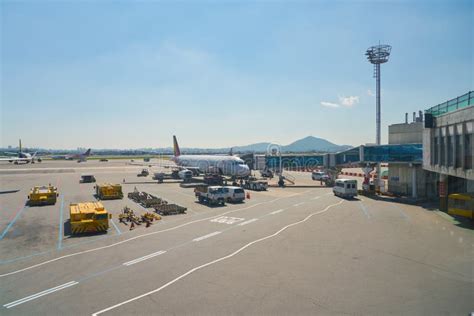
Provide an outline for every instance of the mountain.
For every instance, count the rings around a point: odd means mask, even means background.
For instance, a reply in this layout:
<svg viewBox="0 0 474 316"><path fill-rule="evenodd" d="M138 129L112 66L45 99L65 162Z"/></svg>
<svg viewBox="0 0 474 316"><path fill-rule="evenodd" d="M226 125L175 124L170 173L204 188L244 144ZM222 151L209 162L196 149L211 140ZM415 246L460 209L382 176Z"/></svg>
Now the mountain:
<svg viewBox="0 0 474 316"><path fill-rule="evenodd" d="M282 152L291 153L310 152L337 152L352 148L352 146L344 145L338 145L321 138L318 138L313 136L309 136L298 140L290 144L282 146ZM258 143L244 146L239 146L233 147L233 152L254 152L263 153L271 150L272 144L267 142Z"/></svg>
<svg viewBox="0 0 474 316"><path fill-rule="evenodd" d="M282 147L284 152L301 152L318 151L335 152L342 151L347 149L352 148L352 146L342 145L337 145L324 139L311 136L309 136Z"/></svg>

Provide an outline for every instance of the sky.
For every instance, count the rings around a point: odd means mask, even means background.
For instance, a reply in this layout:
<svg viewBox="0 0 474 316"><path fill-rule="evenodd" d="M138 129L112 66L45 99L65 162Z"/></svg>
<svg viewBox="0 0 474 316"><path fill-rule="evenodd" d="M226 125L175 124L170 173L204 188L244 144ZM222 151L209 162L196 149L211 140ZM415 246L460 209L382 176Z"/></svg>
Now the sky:
<svg viewBox="0 0 474 316"><path fill-rule="evenodd" d="M382 65L382 142L387 143L388 125L404 121L405 112L424 110L474 89L473 35L474 1L216 1L1 1L0 5L1 82L0 146L16 145L21 137L24 146L58 149L91 148L152 148L172 146L172 135L177 135L181 147L228 147L267 141L286 144L310 135L326 139L337 144L357 145L375 142L375 82L373 68L364 55L367 48L378 43L393 45L389 62Z"/></svg>

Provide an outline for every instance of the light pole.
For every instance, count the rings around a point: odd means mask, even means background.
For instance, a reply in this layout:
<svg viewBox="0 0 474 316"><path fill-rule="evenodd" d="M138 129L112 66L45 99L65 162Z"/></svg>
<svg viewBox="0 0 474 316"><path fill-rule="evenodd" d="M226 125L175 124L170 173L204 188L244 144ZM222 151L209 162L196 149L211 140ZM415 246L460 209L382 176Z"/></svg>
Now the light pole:
<svg viewBox="0 0 474 316"><path fill-rule="evenodd" d="M381 145L381 93L380 89L381 69L380 64L388 62L392 47L389 45L383 45L379 44L368 48L365 54L367 57L368 61L374 65L374 76L376 79L376 145ZM381 173L380 166L380 161L377 164L377 173L376 190L379 190L380 184Z"/></svg>

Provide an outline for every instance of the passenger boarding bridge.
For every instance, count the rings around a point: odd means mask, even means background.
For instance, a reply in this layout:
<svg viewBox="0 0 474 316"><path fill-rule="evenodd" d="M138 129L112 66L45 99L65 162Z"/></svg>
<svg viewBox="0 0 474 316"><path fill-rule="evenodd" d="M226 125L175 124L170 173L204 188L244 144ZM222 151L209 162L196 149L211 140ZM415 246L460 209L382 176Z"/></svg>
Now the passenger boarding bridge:
<svg viewBox="0 0 474 316"><path fill-rule="evenodd" d="M281 165L283 170L299 170L314 169L320 167L331 168L338 167L361 166L372 165L378 163L383 163L422 164L423 160L423 148L422 144L403 144L401 145L391 144L389 145L363 145L338 153L298 155L285 155L281 156ZM265 158L265 164L268 169L280 169L280 156L267 155Z"/></svg>

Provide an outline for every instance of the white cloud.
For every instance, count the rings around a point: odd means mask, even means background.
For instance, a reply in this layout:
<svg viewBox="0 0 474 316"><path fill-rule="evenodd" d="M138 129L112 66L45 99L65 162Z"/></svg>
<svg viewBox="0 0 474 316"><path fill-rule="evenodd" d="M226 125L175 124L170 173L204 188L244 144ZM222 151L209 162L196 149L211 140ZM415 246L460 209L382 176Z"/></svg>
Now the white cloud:
<svg viewBox="0 0 474 316"><path fill-rule="evenodd" d="M347 107L351 107L359 103L359 96L356 96L342 97L340 95L339 100L340 105L346 106Z"/></svg>
<svg viewBox="0 0 474 316"><path fill-rule="evenodd" d="M368 89L367 91L367 95L371 96L372 97L376 96L375 95L374 91L373 93L371 89Z"/></svg>
<svg viewBox="0 0 474 316"><path fill-rule="evenodd" d="M321 105L325 107L336 108L340 107L340 105L339 104L323 101L322 100Z"/></svg>

